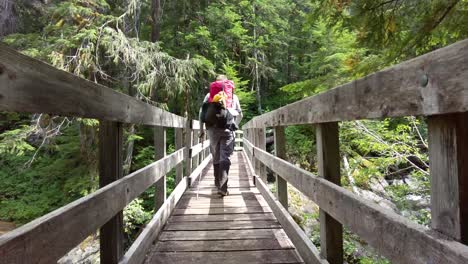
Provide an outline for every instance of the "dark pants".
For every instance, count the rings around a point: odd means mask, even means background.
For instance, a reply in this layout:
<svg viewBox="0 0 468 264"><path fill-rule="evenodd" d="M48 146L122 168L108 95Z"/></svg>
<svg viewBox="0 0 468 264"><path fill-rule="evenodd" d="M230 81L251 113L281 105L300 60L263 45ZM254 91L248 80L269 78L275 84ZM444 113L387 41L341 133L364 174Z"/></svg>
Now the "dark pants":
<svg viewBox="0 0 468 264"><path fill-rule="evenodd" d="M227 191L228 176L229 170L231 164L230 157L232 155L234 148L235 137L233 132L227 129L210 128L208 131L208 135L210 142L210 151L213 157L213 162L215 182L216 187L223 192Z"/></svg>

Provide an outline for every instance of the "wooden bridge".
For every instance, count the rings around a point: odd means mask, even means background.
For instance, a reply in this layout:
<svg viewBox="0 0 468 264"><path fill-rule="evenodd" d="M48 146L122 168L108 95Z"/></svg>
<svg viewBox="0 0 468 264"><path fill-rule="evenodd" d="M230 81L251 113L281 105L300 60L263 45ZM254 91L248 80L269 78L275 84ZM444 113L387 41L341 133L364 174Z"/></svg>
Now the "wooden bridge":
<svg viewBox="0 0 468 264"><path fill-rule="evenodd" d="M80 78L18 53L0 43L0 111L28 112L99 119L100 123L100 189L0 237L0 263L54 263L87 237L100 230L101 263L343 263L343 226L393 263L455 264L468 263L468 39L376 73L316 96L310 97L254 118L243 127L243 148L234 154L229 184L231 195L222 199L214 195L207 140L198 141L199 123L170 113L108 88ZM426 116L428 124L431 185L431 228L425 228L356 195L340 186L339 121L408 116ZM155 162L126 176L122 175L122 142L123 122L154 127ZM313 124L317 127L318 176L285 161L285 125ZM156 214L129 249L124 252L122 209L148 188L156 188ZM320 252L312 243L288 213L287 182L320 206ZM175 153L166 156L166 128L175 128ZM275 156L265 151L265 131L268 127L274 129ZM277 175L277 196L272 194L266 184L266 166ZM165 175L175 168L177 188L167 197Z"/></svg>

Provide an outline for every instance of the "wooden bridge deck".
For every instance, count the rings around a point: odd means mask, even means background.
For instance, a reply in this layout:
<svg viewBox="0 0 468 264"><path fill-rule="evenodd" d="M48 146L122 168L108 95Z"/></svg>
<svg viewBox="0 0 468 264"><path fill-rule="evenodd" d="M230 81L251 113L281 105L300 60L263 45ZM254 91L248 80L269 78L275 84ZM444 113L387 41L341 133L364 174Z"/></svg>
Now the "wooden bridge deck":
<svg viewBox="0 0 468 264"><path fill-rule="evenodd" d="M253 184L252 175L249 170L242 152L235 152L232 159L232 164L229 179L229 196L221 198L216 193L212 166L202 174L199 189L199 196L197 200L197 182L183 195L160 235L155 245L148 254L145 263L289 263L303 263L294 246L276 219L267 203Z"/></svg>

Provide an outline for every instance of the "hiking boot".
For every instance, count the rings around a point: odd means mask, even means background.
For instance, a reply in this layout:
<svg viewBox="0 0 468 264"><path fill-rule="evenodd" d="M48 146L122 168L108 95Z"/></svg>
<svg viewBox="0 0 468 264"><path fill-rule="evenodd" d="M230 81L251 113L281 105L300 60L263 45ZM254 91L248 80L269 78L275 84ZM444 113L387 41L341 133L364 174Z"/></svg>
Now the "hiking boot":
<svg viewBox="0 0 468 264"><path fill-rule="evenodd" d="M218 191L218 195L219 193L221 197L228 196L229 194L229 192L227 191L223 192L225 191L219 190Z"/></svg>

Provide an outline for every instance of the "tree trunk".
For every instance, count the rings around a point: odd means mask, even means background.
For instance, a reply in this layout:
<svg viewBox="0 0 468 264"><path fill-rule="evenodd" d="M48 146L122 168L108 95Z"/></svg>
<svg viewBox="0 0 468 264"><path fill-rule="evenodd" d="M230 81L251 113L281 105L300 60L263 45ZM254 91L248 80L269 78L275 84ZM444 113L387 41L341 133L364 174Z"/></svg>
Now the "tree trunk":
<svg viewBox="0 0 468 264"><path fill-rule="evenodd" d="M161 9L160 0L152 0L152 13L151 11L152 19L152 24L151 41L153 42L157 42L160 40L161 20Z"/></svg>

